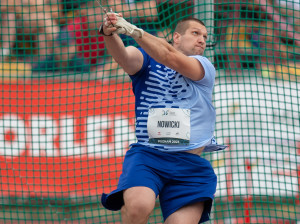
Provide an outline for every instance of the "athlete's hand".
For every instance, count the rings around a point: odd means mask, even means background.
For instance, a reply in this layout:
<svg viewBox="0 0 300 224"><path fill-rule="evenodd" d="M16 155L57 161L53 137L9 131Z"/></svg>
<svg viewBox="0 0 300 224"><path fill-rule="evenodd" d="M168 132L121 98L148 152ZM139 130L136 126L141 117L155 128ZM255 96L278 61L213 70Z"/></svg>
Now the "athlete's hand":
<svg viewBox="0 0 300 224"><path fill-rule="evenodd" d="M114 33L119 34L124 34L128 36L130 36L135 39L140 38L143 36L144 32L143 30L130 23L124 19L120 13L107 13L104 18L103 30L103 34L107 36L114 34Z"/></svg>
<svg viewBox="0 0 300 224"><path fill-rule="evenodd" d="M117 17L117 22L113 25L118 29L114 32L120 34L124 34L128 36L130 36L135 39L140 38L144 35L144 30L139 28L125 20L122 16L118 15L116 15Z"/></svg>
<svg viewBox="0 0 300 224"><path fill-rule="evenodd" d="M106 36L110 36L116 32L117 30L117 26L116 28L114 24L116 24L118 19L118 17L122 17L123 16L119 13L115 13L111 12L110 13L106 13L104 19L104 23L100 26L99 30L101 34L102 33Z"/></svg>

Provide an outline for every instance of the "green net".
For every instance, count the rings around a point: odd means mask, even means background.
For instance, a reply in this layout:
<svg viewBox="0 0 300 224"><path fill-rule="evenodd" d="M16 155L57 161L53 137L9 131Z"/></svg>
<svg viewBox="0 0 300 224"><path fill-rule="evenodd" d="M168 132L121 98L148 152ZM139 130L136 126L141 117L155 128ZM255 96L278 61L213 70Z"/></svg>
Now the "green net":
<svg viewBox="0 0 300 224"><path fill-rule="evenodd" d="M97 29L102 19L102 10L96 1L72 0L1 0L0 126L0 223L121 223L120 212L110 212L102 207L100 201L102 193L115 189L122 167L123 157L130 144L135 141L134 126L134 100L129 78L110 56ZM191 15L204 21L209 33L205 55L214 62L217 72L213 102L217 113L216 134L217 142L230 145L225 151L203 154L211 162L218 177L218 183L210 223L300 223L300 217L300 87L300 3L296 0L254 0L250 1L212 0L201 1L181 0L160 1L109 0L100 2L105 7L123 13L124 17L150 33L171 41L171 35L177 20ZM148 223L164 223L158 202ZM125 45L138 45L130 38L122 36Z"/></svg>

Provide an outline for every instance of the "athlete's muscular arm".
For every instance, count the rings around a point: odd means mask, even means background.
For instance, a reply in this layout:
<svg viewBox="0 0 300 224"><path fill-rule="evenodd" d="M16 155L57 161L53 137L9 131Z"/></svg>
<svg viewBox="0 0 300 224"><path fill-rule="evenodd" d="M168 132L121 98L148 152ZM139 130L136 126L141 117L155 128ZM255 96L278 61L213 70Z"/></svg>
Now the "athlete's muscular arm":
<svg viewBox="0 0 300 224"><path fill-rule="evenodd" d="M166 66L195 81L201 80L204 76L204 69L201 64L197 59L189 57L177 50L171 45L166 41L164 39L158 38L146 32L142 38L136 39L136 42L153 58L160 63Z"/></svg>
<svg viewBox="0 0 300 224"><path fill-rule="evenodd" d="M111 36L106 36L105 35L104 40L109 53L114 59L124 70L124 71L130 75L133 75L141 69L143 62L143 56L141 52L136 48L132 46L126 47L124 45L121 39L118 35L115 35Z"/></svg>
<svg viewBox="0 0 300 224"><path fill-rule="evenodd" d="M116 31L116 27L108 27L111 23L115 23L116 22L116 18L110 18L112 19L107 19L106 26L105 23L103 25L104 39L106 47L109 53L114 59L124 70L124 71L130 75L133 75L140 70L143 64L143 56L141 52L135 47L131 46L127 47L125 47L123 42L119 36L115 34L116 35L109 36L112 32Z"/></svg>

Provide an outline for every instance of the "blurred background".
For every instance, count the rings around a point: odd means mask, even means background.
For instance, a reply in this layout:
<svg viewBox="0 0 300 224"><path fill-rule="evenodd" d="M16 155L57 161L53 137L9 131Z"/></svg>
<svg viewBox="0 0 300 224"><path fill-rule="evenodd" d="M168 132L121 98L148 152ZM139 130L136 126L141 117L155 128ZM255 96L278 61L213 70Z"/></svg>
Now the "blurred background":
<svg viewBox="0 0 300 224"><path fill-rule="evenodd" d="M104 14L96 0L1 0L0 51L0 223L121 223L120 213L106 211L100 204L101 194L115 189L121 171L123 158L131 143L135 141L134 126L135 122L134 99L129 78L108 53L98 29ZM150 33L171 41L174 27L179 19L191 16L203 20L209 33L208 44L205 54L214 64L217 71L213 101L217 114L215 135L219 143L229 145L227 149L221 152L206 153L202 155L211 162L218 177L218 184L210 224L259 223L300 224L300 39L300 0L181 0L101 0L103 7L123 14L126 19ZM164 223L158 202L148 223ZM126 46L137 45L130 37L121 36Z"/></svg>

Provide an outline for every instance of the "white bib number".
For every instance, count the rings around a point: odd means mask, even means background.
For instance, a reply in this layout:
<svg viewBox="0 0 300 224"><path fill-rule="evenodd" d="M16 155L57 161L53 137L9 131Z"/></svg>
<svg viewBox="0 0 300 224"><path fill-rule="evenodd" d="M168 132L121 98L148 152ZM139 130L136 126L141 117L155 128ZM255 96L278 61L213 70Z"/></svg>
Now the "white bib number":
<svg viewBox="0 0 300 224"><path fill-rule="evenodd" d="M190 141L190 109L170 108L153 108L149 110L148 116L147 129L149 137L149 143L157 144L176 145L188 145Z"/></svg>

